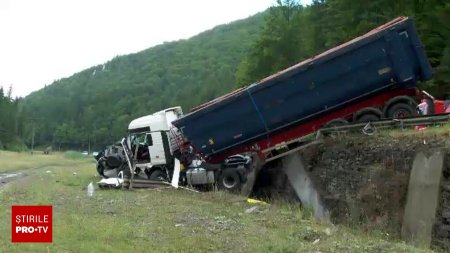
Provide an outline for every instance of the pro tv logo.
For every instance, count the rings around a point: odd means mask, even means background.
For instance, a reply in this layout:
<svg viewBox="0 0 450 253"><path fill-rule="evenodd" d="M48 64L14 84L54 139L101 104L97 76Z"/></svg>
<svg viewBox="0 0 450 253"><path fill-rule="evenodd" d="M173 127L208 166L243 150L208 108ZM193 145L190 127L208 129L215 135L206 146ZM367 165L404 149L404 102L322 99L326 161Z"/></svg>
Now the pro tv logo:
<svg viewBox="0 0 450 253"><path fill-rule="evenodd" d="M12 206L12 242L52 242L52 206Z"/></svg>

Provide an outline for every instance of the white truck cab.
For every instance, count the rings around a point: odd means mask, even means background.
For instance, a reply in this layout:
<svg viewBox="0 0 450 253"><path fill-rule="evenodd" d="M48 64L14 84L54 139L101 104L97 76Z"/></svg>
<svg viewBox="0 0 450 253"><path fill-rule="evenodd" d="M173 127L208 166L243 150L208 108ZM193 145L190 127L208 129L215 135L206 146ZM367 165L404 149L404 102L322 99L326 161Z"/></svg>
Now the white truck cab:
<svg viewBox="0 0 450 253"><path fill-rule="evenodd" d="M142 173L146 173L146 179L150 179L150 183L154 181L172 181L172 186L177 187L178 183L182 185L205 187L210 188L216 183L219 188L226 189L233 191L241 189L242 185L247 182L247 173L250 169L252 164L252 157L245 155L234 155L225 159L222 164L207 164L199 155L194 153L192 149L180 151L180 148L183 144L183 136L171 123L184 115L180 106L162 110L152 114L135 119L128 125L128 136L118 144L112 146L96 157L98 173L104 178L121 175L125 178L142 180ZM184 162L182 167L180 164L180 160ZM102 182L107 185L110 183Z"/></svg>
<svg viewBox="0 0 450 253"><path fill-rule="evenodd" d="M136 167L146 171L150 175L154 169L158 169L165 170L166 166L170 166L174 161L170 143L169 134L170 129L172 126L171 122L177 119L183 115L182 108L178 106L159 111L155 113L132 120L128 127L129 136L128 145L133 153L137 163Z"/></svg>

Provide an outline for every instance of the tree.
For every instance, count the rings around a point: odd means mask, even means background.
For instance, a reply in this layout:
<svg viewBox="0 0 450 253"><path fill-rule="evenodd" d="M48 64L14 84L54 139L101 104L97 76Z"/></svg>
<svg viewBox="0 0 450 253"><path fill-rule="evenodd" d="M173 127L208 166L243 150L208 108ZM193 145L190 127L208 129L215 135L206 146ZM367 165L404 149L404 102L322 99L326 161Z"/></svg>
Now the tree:
<svg viewBox="0 0 450 253"><path fill-rule="evenodd" d="M435 92L441 96L445 96L450 100L450 29L449 25L450 19L450 3L447 3L444 7L438 11L436 16L437 20L435 27L435 32L443 43L440 43L442 50L441 56L436 66L435 83Z"/></svg>
<svg viewBox="0 0 450 253"><path fill-rule="evenodd" d="M303 15L303 8L297 0L277 0L277 6L270 8L265 19L265 26L259 38L253 46L248 54L239 67L237 74L238 84L243 85L251 83L300 61L307 54L301 47L304 43L302 35L304 29L302 25Z"/></svg>
<svg viewBox="0 0 450 253"><path fill-rule="evenodd" d="M4 90L0 85L0 148L12 149L13 150L20 151L24 149L24 145L22 141L24 132L25 118L25 114L22 109L20 102L21 100L17 98L16 99L12 98L12 85L10 85L8 90L5 95Z"/></svg>

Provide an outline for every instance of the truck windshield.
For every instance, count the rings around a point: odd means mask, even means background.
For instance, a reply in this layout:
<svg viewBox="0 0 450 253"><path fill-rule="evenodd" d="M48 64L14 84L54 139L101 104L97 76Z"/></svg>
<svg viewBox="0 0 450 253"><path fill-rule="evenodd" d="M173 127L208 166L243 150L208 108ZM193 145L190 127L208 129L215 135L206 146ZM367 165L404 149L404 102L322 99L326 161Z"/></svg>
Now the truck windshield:
<svg viewBox="0 0 450 253"><path fill-rule="evenodd" d="M134 133L130 134L131 145L133 146L138 145L149 146L153 145L152 140L152 138L150 133Z"/></svg>
<svg viewBox="0 0 450 253"><path fill-rule="evenodd" d="M133 146L136 145L146 145L146 134L144 133L134 133L130 135L131 143Z"/></svg>

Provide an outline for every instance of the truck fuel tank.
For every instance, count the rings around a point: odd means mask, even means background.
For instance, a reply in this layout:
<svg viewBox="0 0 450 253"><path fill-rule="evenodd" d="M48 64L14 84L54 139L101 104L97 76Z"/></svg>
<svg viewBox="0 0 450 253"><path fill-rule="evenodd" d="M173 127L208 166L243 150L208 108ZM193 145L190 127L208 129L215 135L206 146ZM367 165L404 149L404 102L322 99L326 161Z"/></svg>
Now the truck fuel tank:
<svg viewBox="0 0 450 253"><path fill-rule="evenodd" d="M214 171L205 169L202 165L204 164L202 161L198 160L194 160L191 165L187 168L186 175L186 177L188 185L204 185L213 184L215 181L214 175Z"/></svg>

